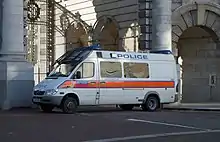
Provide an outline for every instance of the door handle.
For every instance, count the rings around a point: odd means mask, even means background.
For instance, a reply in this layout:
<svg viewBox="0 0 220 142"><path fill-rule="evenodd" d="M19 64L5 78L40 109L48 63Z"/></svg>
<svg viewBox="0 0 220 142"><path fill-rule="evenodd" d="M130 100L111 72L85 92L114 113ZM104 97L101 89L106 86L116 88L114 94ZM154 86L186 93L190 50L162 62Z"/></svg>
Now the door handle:
<svg viewBox="0 0 220 142"><path fill-rule="evenodd" d="M96 82L88 82L91 84L96 84Z"/></svg>
<svg viewBox="0 0 220 142"><path fill-rule="evenodd" d="M100 84L105 84L106 82L105 81L101 81Z"/></svg>

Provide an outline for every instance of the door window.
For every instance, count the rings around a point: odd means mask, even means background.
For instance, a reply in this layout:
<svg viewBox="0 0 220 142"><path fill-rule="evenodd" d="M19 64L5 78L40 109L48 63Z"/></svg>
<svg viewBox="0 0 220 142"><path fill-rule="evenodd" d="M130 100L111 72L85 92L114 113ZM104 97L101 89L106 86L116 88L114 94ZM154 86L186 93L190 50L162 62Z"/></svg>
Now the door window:
<svg viewBox="0 0 220 142"><path fill-rule="evenodd" d="M119 62L106 62L102 61L104 62L101 61L100 63L100 67L101 77L106 78L121 78L122 76L122 72L121 63Z"/></svg>
<svg viewBox="0 0 220 142"><path fill-rule="evenodd" d="M84 62L78 69L76 72L80 71L81 73L81 78L92 78L94 75L94 63L90 62Z"/></svg>
<svg viewBox="0 0 220 142"><path fill-rule="evenodd" d="M123 64L124 68L124 77L127 78L149 78L149 67L147 63L138 63L126 62Z"/></svg>

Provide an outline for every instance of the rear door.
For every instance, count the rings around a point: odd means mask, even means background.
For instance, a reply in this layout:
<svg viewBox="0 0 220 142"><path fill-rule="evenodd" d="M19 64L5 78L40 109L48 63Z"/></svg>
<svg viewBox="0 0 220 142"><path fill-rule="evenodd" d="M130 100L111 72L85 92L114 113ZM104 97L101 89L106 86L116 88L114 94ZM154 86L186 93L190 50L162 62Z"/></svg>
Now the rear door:
<svg viewBox="0 0 220 142"><path fill-rule="evenodd" d="M177 70L175 64L174 66L173 62L163 61L153 61L155 62L151 62L150 68L151 74L150 79L151 77L151 80L154 84L152 88L148 88L151 89L153 91L157 91L160 96L161 102L172 102L174 98L174 96L176 92L175 84L177 79L176 78L176 74Z"/></svg>

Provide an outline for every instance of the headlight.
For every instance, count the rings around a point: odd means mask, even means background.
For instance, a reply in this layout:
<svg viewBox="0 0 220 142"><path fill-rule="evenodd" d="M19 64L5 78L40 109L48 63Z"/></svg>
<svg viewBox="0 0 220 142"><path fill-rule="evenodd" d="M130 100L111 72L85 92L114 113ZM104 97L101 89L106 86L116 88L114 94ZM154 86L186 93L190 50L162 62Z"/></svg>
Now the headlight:
<svg viewBox="0 0 220 142"><path fill-rule="evenodd" d="M59 91L56 89L57 90L53 89L49 89L51 90L47 90L45 93L45 95L53 95L57 93Z"/></svg>

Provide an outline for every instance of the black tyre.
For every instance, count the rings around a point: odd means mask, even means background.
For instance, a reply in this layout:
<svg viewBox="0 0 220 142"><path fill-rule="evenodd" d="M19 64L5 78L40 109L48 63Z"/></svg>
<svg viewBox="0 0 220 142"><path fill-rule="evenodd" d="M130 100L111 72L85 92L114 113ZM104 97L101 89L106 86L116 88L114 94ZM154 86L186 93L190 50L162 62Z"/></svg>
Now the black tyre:
<svg viewBox="0 0 220 142"><path fill-rule="evenodd" d="M64 99L62 103L62 106L61 107L64 113L69 113L67 114L75 113L77 108L77 103L76 99L75 99L71 97L68 97Z"/></svg>
<svg viewBox="0 0 220 142"><path fill-rule="evenodd" d="M52 112L52 111L54 108L54 106L45 104L41 104L40 107L43 112Z"/></svg>
<svg viewBox="0 0 220 142"><path fill-rule="evenodd" d="M142 109L145 111L151 111L151 112L155 111L159 108L160 104L160 102L158 98L159 97L154 96L150 96L150 98L149 96L143 105L142 104Z"/></svg>
<svg viewBox="0 0 220 142"><path fill-rule="evenodd" d="M123 105L119 105L119 107L123 110L132 110L134 107L134 105L130 105L127 104Z"/></svg>

